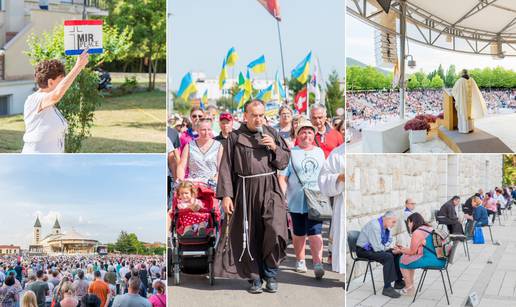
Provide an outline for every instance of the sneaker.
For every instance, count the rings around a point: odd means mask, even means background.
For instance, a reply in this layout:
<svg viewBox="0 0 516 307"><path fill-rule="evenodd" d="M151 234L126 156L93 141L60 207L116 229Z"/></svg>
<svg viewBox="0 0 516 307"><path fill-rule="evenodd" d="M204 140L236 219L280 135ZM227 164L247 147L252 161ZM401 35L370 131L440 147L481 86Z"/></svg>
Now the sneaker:
<svg viewBox="0 0 516 307"><path fill-rule="evenodd" d="M314 272L316 280L320 280L324 276L325 272L322 264L320 263L314 265Z"/></svg>
<svg viewBox="0 0 516 307"><path fill-rule="evenodd" d="M266 291L270 293L274 293L277 292L278 288L278 284L276 279L274 278L269 278L266 282L265 292Z"/></svg>
<svg viewBox="0 0 516 307"><path fill-rule="evenodd" d="M305 260L300 260L296 261L295 271L298 272L302 273L306 273L307 272L307 268L306 265Z"/></svg>
<svg viewBox="0 0 516 307"><path fill-rule="evenodd" d="M401 294L397 292L394 288L390 287L388 288L384 288L382 292L382 295L387 296L393 298L398 298L402 295Z"/></svg>
<svg viewBox="0 0 516 307"><path fill-rule="evenodd" d="M262 283L260 279L255 279L257 280L248 281L252 284L251 285L248 289L248 292L254 294L258 294L263 292L262 287Z"/></svg>

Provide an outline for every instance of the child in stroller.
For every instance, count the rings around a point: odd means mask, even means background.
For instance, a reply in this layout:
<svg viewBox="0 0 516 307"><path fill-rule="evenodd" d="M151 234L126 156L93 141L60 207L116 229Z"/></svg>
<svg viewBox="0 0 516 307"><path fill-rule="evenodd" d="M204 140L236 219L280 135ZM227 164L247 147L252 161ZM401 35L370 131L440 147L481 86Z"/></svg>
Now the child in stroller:
<svg viewBox="0 0 516 307"><path fill-rule="evenodd" d="M192 182L182 181L177 188L177 207L179 214L179 221L177 231L180 236L193 237L195 234L200 237L206 236L206 230L208 226L210 214L202 209L207 209L201 200L197 198L198 194L197 189Z"/></svg>
<svg viewBox="0 0 516 307"><path fill-rule="evenodd" d="M177 186L177 197L176 201L179 221L177 227L177 232L180 236L191 237L195 236L202 237L206 236L206 230L209 224L210 214L208 210L212 208L206 208L206 207L202 200L197 198L198 196L198 189L192 182L184 181Z"/></svg>

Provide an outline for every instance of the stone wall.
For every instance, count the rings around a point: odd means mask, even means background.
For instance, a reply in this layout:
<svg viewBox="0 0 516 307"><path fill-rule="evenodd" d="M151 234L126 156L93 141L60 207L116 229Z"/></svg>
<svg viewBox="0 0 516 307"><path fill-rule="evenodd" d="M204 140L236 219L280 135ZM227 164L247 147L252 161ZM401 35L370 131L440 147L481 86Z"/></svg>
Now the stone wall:
<svg viewBox="0 0 516 307"><path fill-rule="evenodd" d="M426 220L432 221L431 211L437 209L453 195L460 195L464 201L481 187L486 191L495 186L500 186L502 178L502 155L445 155L441 154L427 155L418 155L414 154L406 155L393 154L373 155L362 155L350 154L347 156L346 203L347 231L360 230L364 224L388 210L396 211L399 215L400 221L393 231L396 240L403 244L408 244L409 237L402 219L402 213L405 199L409 197L414 199L416 203L416 211L422 214ZM365 272L365 263L358 263L352 275L357 276ZM347 263L348 273L351 269L352 261L348 254Z"/></svg>

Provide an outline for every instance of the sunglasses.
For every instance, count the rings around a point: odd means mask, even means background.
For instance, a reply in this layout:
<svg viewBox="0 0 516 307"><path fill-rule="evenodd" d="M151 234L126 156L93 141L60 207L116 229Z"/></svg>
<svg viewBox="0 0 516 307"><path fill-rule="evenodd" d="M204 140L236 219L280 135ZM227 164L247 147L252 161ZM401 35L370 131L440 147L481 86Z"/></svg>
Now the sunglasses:
<svg viewBox="0 0 516 307"><path fill-rule="evenodd" d="M195 118L203 118L203 116L201 115L193 115L190 117Z"/></svg>

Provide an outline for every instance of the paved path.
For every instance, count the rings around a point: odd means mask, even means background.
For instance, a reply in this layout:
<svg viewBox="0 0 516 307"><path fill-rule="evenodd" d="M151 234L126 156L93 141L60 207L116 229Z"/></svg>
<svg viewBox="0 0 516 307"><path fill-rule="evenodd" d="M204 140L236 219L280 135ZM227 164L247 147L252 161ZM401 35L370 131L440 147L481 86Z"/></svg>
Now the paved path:
<svg viewBox="0 0 516 307"><path fill-rule="evenodd" d="M214 286L210 286L206 276L181 274L182 279L180 286L173 286L169 279L168 297L170 306L201 306L205 307L214 306L222 306L226 307L237 306L255 306L278 307L290 306L303 307L314 307L318 306L331 307L344 307L344 276L327 270L331 267L325 264L326 273L322 281L314 280L309 251L307 249L307 264L309 271L304 274L294 272L295 260L291 244L288 249L288 258L282 263L278 277L279 289L277 293L250 294L246 291L248 286L247 280L216 279ZM327 240L324 245L327 246Z"/></svg>
<svg viewBox="0 0 516 307"><path fill-rule="evenodd" d="M468 295L474 291L480 299L479 307L497 306L495 307L516 306L516 214L513 216L509 215L506 220L502 217L502 227L497 220L493 228L494 241L499 241L502 245L493 245L490 240L488 228L484 229L484 236L487 244L481 245L469 244L471 262L465 257L462 244L458 246L455 262L448 267L453 289L453 295L450 295L450 306L464 306ZM417 298L415 303L411 304L413 296L403 296L398 299L391 299L381 295L381 288L383 284L381 271L378 267L374 272L377 295L373 295L372 285L368 275L366 283L362 285L362 277L351 281L346 306L448 306L446 300L440 274L434 271L429 271L421 293ZM415 280L417 286L421 270L417 270Z"/></svg>

